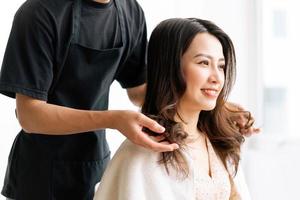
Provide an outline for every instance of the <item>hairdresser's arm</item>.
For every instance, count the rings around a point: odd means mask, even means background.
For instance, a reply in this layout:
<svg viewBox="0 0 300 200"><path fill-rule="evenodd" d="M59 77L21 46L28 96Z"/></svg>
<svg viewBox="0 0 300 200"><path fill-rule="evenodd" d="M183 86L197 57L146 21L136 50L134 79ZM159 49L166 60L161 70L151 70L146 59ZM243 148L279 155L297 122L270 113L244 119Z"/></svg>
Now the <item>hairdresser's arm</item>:
<svg viewBox="0 0 300 200"><path fill-rule="evenodd" d="M142 85L136 87L130 88L127 89L127 93L130 100L133 104L139 107L141 107L144 101L144 99L146 91L146 84L142 84Z"/></svg>
<svg viewBox="0 0 300 200"><path fill-rule="evenodd" d="M142 127L144 126L156 132L162 132L165 130L156 122L146 117L140 113L132 111L119 111L115 110L107 111L93 111L76 109L50 104L44 101L39 100L19 94L16 95L17 113L19 122L24 131L28 133L35 133L51 135L66 135L108 128L120 130L119 131L133 142L140 145L155 151L170 151L177 147L177 144L161 144L150 139L147 135L142 132Z"/></svg>

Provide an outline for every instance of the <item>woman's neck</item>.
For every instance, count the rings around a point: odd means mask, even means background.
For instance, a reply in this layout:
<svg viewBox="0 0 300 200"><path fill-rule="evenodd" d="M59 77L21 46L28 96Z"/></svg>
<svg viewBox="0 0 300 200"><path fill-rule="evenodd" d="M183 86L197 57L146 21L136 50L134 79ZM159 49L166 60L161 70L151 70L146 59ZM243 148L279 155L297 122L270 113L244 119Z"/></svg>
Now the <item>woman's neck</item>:
<svg viewBox="0 0 300 200"><path fill-rule="evenodd" d="M184 130L185 131L189 134L190 137L195 137L199 135L199 131L197 126L199 117L200 111L194 112L189 112L178 109L178 112L175 117L175 121L180 122L181 122Z"/></svg>

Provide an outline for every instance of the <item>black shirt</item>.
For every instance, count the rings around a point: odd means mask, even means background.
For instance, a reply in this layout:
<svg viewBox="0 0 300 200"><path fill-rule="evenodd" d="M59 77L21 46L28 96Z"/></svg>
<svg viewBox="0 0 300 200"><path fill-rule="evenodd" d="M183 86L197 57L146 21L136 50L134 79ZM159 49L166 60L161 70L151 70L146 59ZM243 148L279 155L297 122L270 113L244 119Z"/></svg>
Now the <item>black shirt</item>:
<svg viewBox="0 0 300 200"><path fill-rule="evenodd" d="M12 28L3 60L0 76L0 92L11 97L15 97L15 93L21 93L38 99L47 100L48 96L48 92L51 85L56 68L59 68L67 49L67 45L71 32L71 16L73 0L28 0L20 7L15 16ZM125 14L124 18L126 30L124 37L126 37L125 51L122 56L120 67L114 78L119 81L122 87L126 88L136 86L145 82L145 47L147 44L146 27L143 12L135 0L121 0L122 8ZM118 21L110 21L111 15L115 15L115 10L110 13L106 13L108 18L100 17L99 22L97 12L101 12L105 8L94 5L97 3L83 3L83 11L81 23L88 22L89 26L83 25L80 31L80 41L82 45L91 48L101 48L105 49L120 45L119 32L118 28L112 28ZM108 29L114 33L109 34L103 32ZM88 80L92 85L94 80ZM106 7L111 9L111 4ZM105 21L102 24L101 20Z"/></svg>
<svg viewBox="0 0 300 200"><path fill-rule="evenodd" d="M121 46L121 36L120 29L117 25L119 22L117 15L117 11L114 4L113 0L106 4L101 4L93 1L85 0L83 4L81 17L80 24L79 43L94 49L110 49Z"/></svg>
<svg viewBox="0 0 300 200"><path fill-rule="evenodd" d="M74 108L92 110L106 110L108 106L108 99L109 87L115 79L125 88L137 86L145 82L145 60L147 40L146 27L143 11L135 0L113 0L108 4L99 4L87 0L83 0L80 12L78 36L74 43L72 32L74 28L72 11L75 0L27 0L16 13L3 61L0 76L0 92L5 95L13 97L18 93L55 104ZM92 199L95 183L99 181L109 159L110 154L103 130L64 136L54 136L39 134L28 134L21 130L14 142L10 155L2 194L10 198L26 200L45 199ZM111 67L112 62L116 67Z"/></svg>

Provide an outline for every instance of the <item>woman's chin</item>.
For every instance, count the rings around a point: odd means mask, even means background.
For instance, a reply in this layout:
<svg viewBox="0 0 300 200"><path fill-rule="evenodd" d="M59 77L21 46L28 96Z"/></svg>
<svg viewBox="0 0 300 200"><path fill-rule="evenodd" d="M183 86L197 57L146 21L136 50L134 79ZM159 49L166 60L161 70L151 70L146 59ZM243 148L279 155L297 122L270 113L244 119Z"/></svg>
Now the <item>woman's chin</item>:
<svg viewBox="0 0 300 200"><path fill-rule="evenodd" d="M212 103L214 104L209 104L202 107L202 110L206 111L210 111L214 109L216 107L216 103Z"/></svg>

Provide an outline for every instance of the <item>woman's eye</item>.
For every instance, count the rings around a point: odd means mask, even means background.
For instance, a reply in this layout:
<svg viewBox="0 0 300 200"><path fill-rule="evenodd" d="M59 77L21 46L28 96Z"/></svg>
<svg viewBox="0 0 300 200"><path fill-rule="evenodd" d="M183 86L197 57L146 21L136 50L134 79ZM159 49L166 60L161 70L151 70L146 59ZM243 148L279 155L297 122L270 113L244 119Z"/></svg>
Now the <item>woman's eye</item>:
<svg viewBox="0 0 300 200"><path fill-rule="evenodd" d="M225 69L225 65L219 65L220 70L221 69Z"/></svg>
<svg viewBox="0 0 300 200"><path fill-rule="evenodd" d="M207 61L200 61L199 64L202 65L208 65L210 63Z"/></svg>

